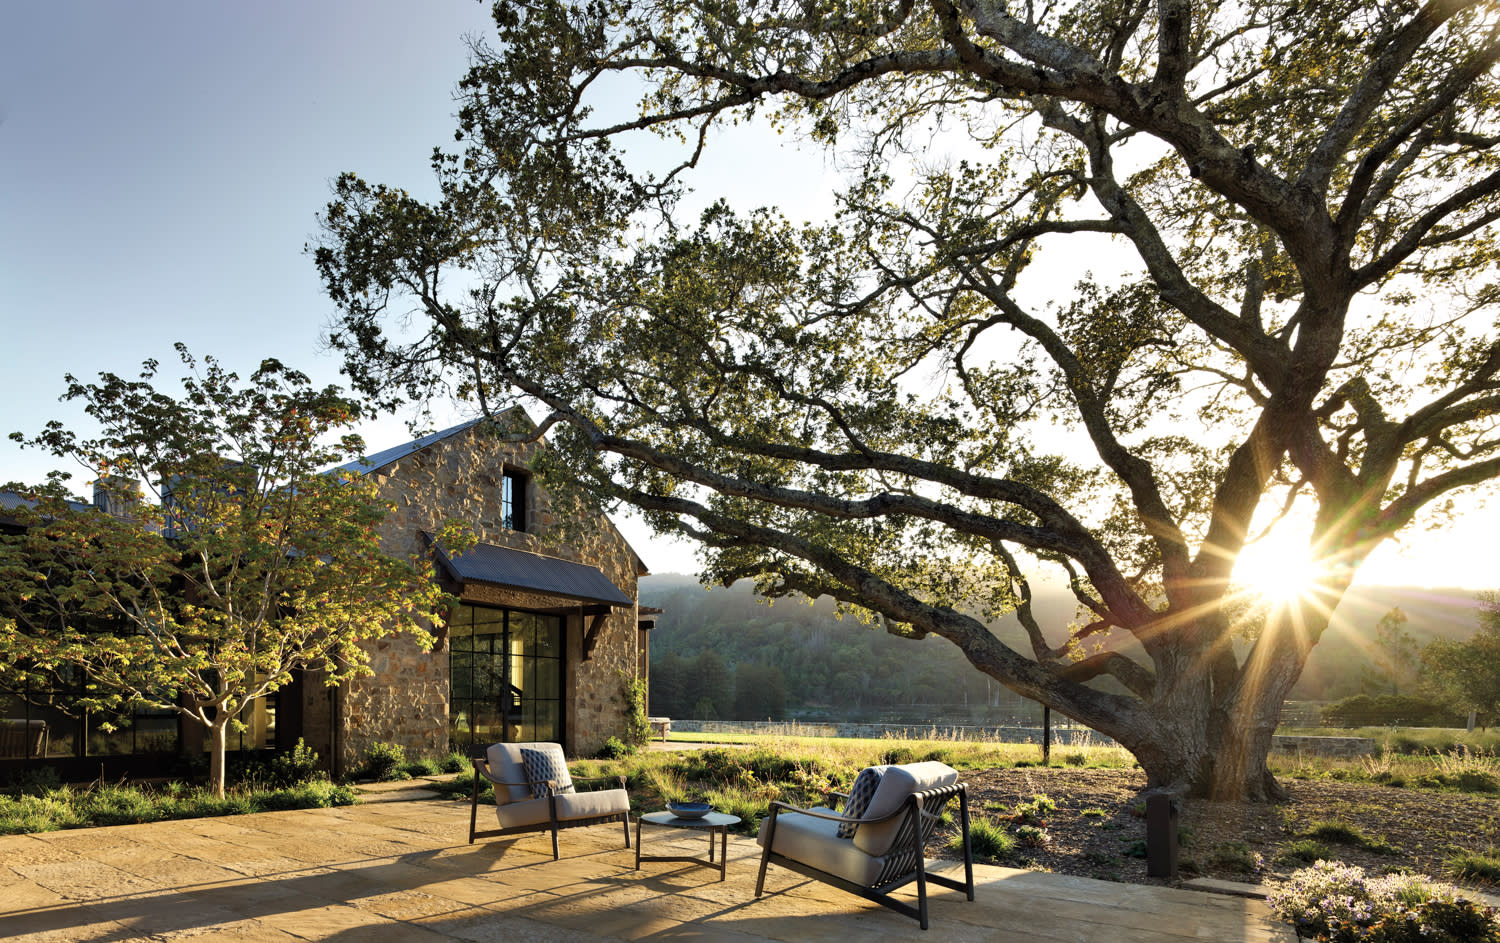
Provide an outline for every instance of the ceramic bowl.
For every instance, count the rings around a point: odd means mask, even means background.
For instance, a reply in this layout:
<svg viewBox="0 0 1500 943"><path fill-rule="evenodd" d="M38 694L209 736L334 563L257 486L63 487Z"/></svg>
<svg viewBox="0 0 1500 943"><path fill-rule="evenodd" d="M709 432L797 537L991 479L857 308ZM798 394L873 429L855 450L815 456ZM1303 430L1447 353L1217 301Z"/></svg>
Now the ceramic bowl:
<svg viewBox="0 0 1500 943"><path fill-rule="evenodd" d="M682 802L678 803L668 802L667 807L677 818L688 819L701 818L712 810L708 803L696 802Z"/></svg>

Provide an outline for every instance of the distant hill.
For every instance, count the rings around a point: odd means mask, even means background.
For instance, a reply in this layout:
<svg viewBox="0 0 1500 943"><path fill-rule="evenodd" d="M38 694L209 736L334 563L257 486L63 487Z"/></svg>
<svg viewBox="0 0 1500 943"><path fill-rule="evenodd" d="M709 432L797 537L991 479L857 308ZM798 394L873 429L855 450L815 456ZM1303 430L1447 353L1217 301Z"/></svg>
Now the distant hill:
<svg viewBox="0 0 1500 943"><path fill-rule="evenodd" d="M789 704L838 700L837 689L859 694L874 707L934 697L940 702L971 705L1000 702L998 686L967 664L955 646L934 637L918 643L888 635L883 630L836 618L828 599L811 606L801 601L779 600L770 606L755 596L748 581L731 588L705 589L690 575L668 574L641 579L641 602L664 610L652 639L653 662L670 654L687 659L711 648L732 668L743 662L780 666L786 675ZM1356 586L1345 596L1292 694L1296 699L1331 700L1359 692L1361 672L1369 663L1368 649L1378 621L1397 605L1408 615L1407 629L1421 646L1435 638L1466 639L1476 630L1478 606L1473 590ZM1044 584L1037 592L1033 608L1052 642L1060 641L1075 616L1074 600L1065 589ZM810 649L825 652L831 647L840 653L836 661L864 679L839 683L833 678L806 678L803 667ZM1011 615L993 628L1002 641L1024 652L1030 649L1023 630ZM1135 640L1117 632L1106 642L1111 648L1140 655Z"/></svg>

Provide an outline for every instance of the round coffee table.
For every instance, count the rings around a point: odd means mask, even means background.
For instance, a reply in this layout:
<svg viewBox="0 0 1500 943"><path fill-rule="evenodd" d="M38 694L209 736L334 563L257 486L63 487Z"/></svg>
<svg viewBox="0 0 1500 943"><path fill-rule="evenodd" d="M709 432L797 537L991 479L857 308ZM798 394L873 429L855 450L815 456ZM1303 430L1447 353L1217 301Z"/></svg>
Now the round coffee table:
<svg viewBox="0 0 1500 943"><path fill-rule="evenodd" d="M739 823L741 818L731 814L711 812L699 818L687 819L678 817L669 810L643 814L638 818L636 841L636 870L640 870L641 861L671 861L692 863L719 869L720 881L724 881L727 861L727 838L728 828ZM649 856L641 854L642 825L646 823L672 828L707 830L709 837L709 855L707 859L684 856ZM721 842L716 863L714 846L715 832Z"/></svg>

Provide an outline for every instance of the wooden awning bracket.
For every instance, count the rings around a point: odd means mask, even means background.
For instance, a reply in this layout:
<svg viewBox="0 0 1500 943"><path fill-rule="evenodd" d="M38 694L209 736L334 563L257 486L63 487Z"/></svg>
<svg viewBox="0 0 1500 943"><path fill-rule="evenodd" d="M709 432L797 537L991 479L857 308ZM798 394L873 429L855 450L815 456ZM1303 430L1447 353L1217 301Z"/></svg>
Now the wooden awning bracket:
<svg viewBox="0 0 1500 943"><path fill-rule="evenodd" d="M609 611L603 611L595 614L584 634L582 650L582 661L588 661L597 642L599 635L608 616Z"/></svg>

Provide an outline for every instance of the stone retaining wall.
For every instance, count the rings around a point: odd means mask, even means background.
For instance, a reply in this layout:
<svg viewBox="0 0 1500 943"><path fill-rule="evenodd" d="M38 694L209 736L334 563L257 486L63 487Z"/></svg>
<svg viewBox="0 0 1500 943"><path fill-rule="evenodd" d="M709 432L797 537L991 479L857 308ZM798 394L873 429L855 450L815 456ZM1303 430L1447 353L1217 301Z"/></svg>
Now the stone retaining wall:
<svg viewBox="0 0 1500 943"><path fill-rule="evenodd" d="M673 732L708 733L740 733L776 736L833 737L868 739L896 738L913 739L990 741L1009 743L1041 743L1044 734L1041 727L1019 726L907 725L853 723L757 722L682 720L673 718L670 722ZM1052 727L1052 743L1058 746L1082 745L1113 746L1114 741L1087 727L1059 724Z"/></svg>
<svg viewBox="0 0 1500 943"><path fill-rule="evenodd" d="M987 740L1009 743L1040 743L1043 735L1042 727L1019 726L899 725L845 723L765 722L739 722L684 720L673 718L670 722L672 731L710 733L746 733L776 736L833 737L876 739L888 737L915 739L960 740ZM1274 736L1272 752L1335 758L1351 758L1374 753L1377 746L1371 738L1326 736ZM1052 742L1059 746L1083 745L1113 746L1113 740L1089 728L1071 725L1053 725Z"/></svg>
<svg viewBox="0 0 1500 943"><path fill-rule="evenodd" d="M1273 752L1288 754L1303 754L1331 758L1349 758L1373 754L1377 748L1375 742L1372 738L1327 736L1274 736L1272 748Z"/></svg>

